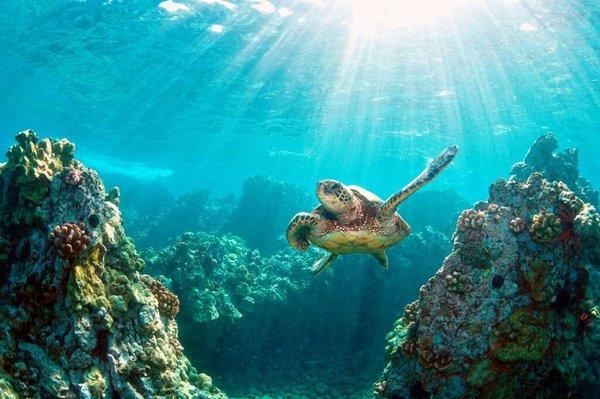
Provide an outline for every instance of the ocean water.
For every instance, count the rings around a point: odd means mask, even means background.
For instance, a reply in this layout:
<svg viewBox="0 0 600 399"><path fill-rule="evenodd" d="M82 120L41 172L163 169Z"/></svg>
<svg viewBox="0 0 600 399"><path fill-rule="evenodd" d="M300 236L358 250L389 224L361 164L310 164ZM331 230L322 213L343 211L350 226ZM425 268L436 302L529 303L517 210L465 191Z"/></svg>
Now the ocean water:
<svg viewBox="0 0 600 399"><path fill-rule="evenodd" d="M242 310L243 316L194 321L183 315L178 321L186 353L198 368L206 371L231 397L368 398L384 366L385 336L406 305L416 297L420 286L438 269L449 248L458 212L487 197L489 185L497 178L507 178L512 164L522 159L537 137L552 131L562 146L579 149L579 170L595 188L600 187L600 5L597 0L255 0L115 0L5 1L0 8L0 148L8 148L17 132L31 127L41 136L66 137L77 145L77 157L98 171L108 185L120 186L125 225L154 272L160 273L160 262L153 262L160 250L176 244L183 232L211 233L219 243L229 234L240 236L248 250L257 249L265 259L289 247L284 238L287 222L295 213L316 207L315 184L326 177L361 186L385 198L413 179L434 156L451 144L461 146L456 160L432 183L400 209L417 236L393 251L388 272L359 256L345 257L326 277L304 278L295 272L288 273L284 295L270 288L257 295L258 309Z"/></svg>

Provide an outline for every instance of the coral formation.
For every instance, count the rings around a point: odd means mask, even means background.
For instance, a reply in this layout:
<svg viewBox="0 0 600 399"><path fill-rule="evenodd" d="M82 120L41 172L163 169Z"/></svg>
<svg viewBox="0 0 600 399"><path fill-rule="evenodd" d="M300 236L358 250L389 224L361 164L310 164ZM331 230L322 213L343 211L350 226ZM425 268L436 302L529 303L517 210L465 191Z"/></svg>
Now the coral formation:
<svg viewBox="0 0 600 399"><path fill-rule="evenodd" d="M65 178L64 179L66 184L73 186L77 186L81 184L82 184L82 173L79 171L75 169L71 169L65 174Z"/></svg>
<svg viewBox="0 0 600 399"><path fill-rule="evenodd" d="M177 314L179 312L180 304L178 297L172 293L159 281L147 275L143 275L141 278L148 287L159 303L159 310L165 315L170 318L174 318Z"/></svg>
<svg viewBox="0 0 600 399"><path fill-rule="evenodd" d="M533 216L530 234L533 240L539 243L547 243L551 242L561 234L561 223L559 217L553 213L543 212Z"/></svg>
<svg viewBox="0 0 600 399"><path fill-rule="evenodd" d="M260 255L258 250L249 249L243 239L230 235L219 236L201 232L183 234L176 244L155 253L151 252L145 254L150 272L165 281L181 299L184 314L198 324L224 317L231 319L241 318L245 312L251 312L266 301L284 301L289 291L305 287L309 278L301 273L309 265L315 255L297 254L290 250L285 250L266 258Z"/></svg>
<svg viewBox="0 0 600 399"><path fill-rule="evenodd" d="M537 139L525 157L523 161L514 164L510 173L512 178L522 182L526 181L529 176L534 172L538 172L542 174L547 181L560 181L564 183L582 200L595 206L598 206L598 191L593 189L588 180L579 176L578 165L578 150L573 148L568 148L561 152L557 152L558 144L556 137L551 133L547 133Z"/></svg>
<svg viewBox="0 0 600 399"><path fill-rule="evenodd" d="M50 240L52 241L60 257L64 259L74 259L78 257L80 253L86 250L87 246L90 242L90 238L86 233L84 224L81 222L77 224L73 223L65 223L60 226L56 226L49 235Z"/></svg>
<svg viewBox="0 0 600 399"><path fill-rule="evenodd" d="M513 233L517 234L523 232L527 227L527 225L525 221L520 217L516 217L510 221L509 226Z"/></svg>
<svg viewBox="0 0 600 399"><path fill-rule="evenodd" d="M375 390L378 395L386 398L411 397L441 397L448 398L479 397L502 398L544 396L566 397L579 389L583 380L592 372L583 358L592 345L588 334L581 334L583 324L593 329L592 306L586 296L588 277L586 263L591 261L600 240L600 219L592 205L586 205L563 183L544 180L541 175L534 173L526 182L500 180L491 186L489 200L463 213L459 219L452 252L445 260L440 271L421 288L418 301L410 305L387 338L390 360ZM560 215L567 201L572 217L572 239L566 241L558 238L566 227ZM532 226L529 230L522 228L524 224Z"/></svg>
<svg viewBox="0 0 600 399"><path fill-rule="evenodd" d="M172 317L176 310L176 300L149 276L139 276L144 264L122 228L119 209L110 201L97 174L73 159L74 146L66 140L39 140L33 131L25 131L17 134L17 143L8 151L8 162L0 168L0 261L2 265L0 283L0 382L3 397L40 398L125 398L166 397L215 399L226 397L216 387L208 386L182 353L178 338L178 327ZM78 179L65 179L64 170L78 170Z"/></svg>
<svg viewBox="0 0 600 399"><path fill-rule="evenodd" d="M483 211L474 209L469 209L462 212L458 219L457 226L458 232L466 238L466 241L479 242L483 240L486 226L485 215Z"/></svg>

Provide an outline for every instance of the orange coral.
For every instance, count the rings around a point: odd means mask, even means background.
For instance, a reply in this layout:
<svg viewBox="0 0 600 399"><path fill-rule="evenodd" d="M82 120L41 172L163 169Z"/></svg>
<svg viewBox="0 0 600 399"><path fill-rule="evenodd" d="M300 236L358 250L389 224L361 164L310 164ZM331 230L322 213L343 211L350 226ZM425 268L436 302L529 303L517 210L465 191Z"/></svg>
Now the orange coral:
<svg viewBox="0 0 600 399"><path fill-rule="evenodd" d="M159 305L159 311L165 315L172 318L176 316L179 311L180 306L180 302L176 294L170 292L161 282L146 275L142 277L144 282L158 301Z"/></svg>

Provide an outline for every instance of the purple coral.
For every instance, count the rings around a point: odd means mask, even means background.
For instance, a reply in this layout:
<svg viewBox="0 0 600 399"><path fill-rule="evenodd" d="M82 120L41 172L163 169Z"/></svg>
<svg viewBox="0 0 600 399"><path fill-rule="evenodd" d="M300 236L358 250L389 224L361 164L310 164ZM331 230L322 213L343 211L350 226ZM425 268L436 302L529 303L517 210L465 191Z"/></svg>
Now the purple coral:
<svg viewBox="0 0 600 399"><path fill-rule="evenodd" d="M83 176L81 172L77 170L73 169L70 169L66 174L64 178L65 183L71 186L78 186L82 184L83 180Z"/></svg>
<svg viewBox="0 0 600 399"><path fill-rule="evenodd" d="M470 209L462 212L458 219L457 226L458 230L463 234L468 241L478 242L483 240L485 237L485 232L484 230L486 226L485 217L485 213L482 211L478 211L474 209Z"/></svg>
<svg viewBox="0 0 600 399"><path fill-rule="evenodd" d="M56 226L50 234L49 237L61 258L66 259L74 259L78 257L80 253L84 251L91 240L89 236L86 233L83 223L76 224L74 223L65 223L62 225Z"/></svg>

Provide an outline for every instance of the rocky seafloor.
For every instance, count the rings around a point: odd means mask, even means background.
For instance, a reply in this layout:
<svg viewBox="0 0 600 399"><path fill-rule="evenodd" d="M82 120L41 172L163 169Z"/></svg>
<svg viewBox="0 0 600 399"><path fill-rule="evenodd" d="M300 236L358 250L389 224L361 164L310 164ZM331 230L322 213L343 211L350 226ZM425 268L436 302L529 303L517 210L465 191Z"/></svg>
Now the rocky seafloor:
<svg viewBox="0 0 600 399"><path fill-rule="evenodd" d="M594 208L599 194L578 173L577 150L556 151L558 144L552 135L541 136L522 162L515 164L508 179L492 183L489 199L472 207L452 190L425 190L400 210L415 232L389 253L391 270L382 270L367 256L346 257L319 278L311 278L307 269L318 256L316 252L299 253L287 248L281 234L292 213L311 206L310 196L292 185L262 177L247 178L240 197L211 198L209 191L195 191L176 198L164 191L150 199L113 188L107 192L97 174L74 159L74 145L65 140L39 140L33 131L21 132L0 168L0 398L72 397L77 398L227 398L274 398L433 398L592 397L599 385L600 335L595 327L599 291L597 266L600 259L600 217ZM124 223L133 240L126 237L119 207L124 210ZM272 202L283 195L292 199L289 203Z"/></svg>

